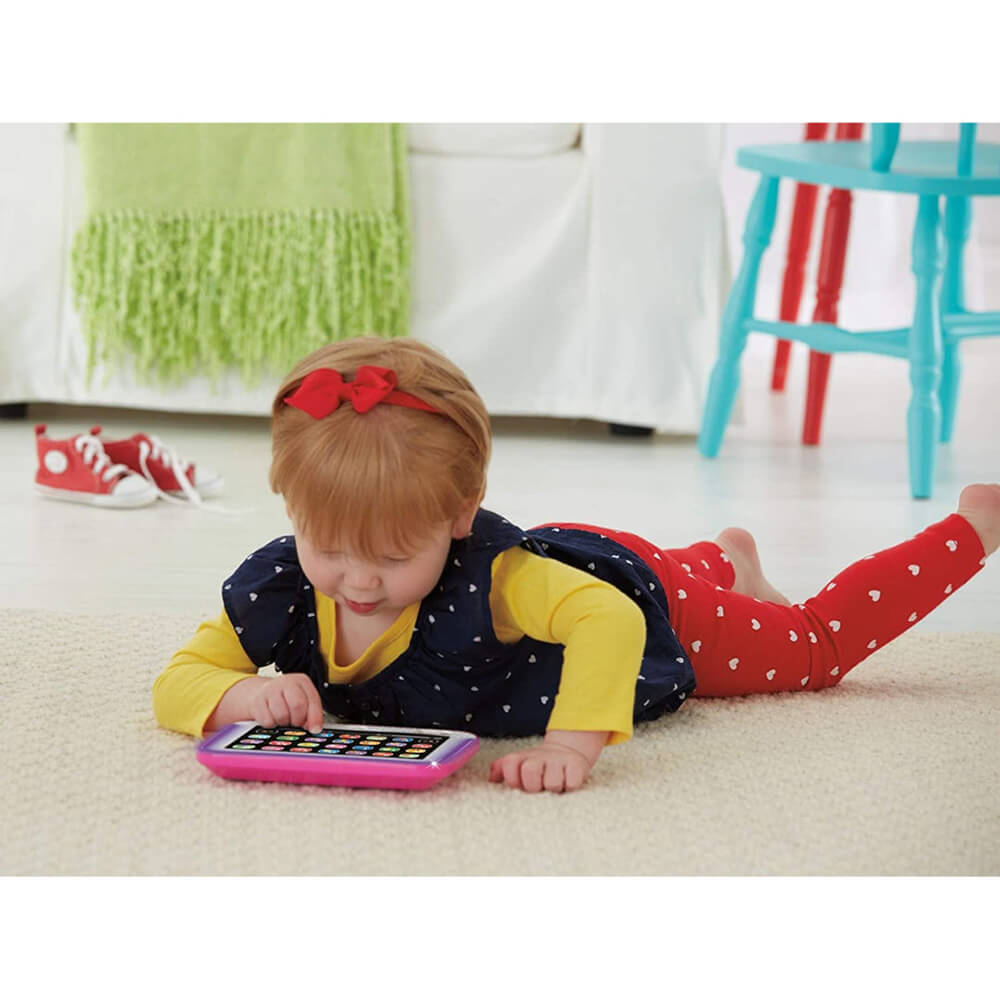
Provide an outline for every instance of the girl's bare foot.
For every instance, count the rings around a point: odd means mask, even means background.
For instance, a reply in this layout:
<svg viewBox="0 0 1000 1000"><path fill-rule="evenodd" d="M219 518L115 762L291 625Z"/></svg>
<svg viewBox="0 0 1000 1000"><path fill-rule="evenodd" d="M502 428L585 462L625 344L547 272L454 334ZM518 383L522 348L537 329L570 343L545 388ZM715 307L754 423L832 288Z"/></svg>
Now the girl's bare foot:
<svg viewBox="0 0 1000 1000"><path fill-rule="evenodd" d="M727 555L735 571L735 579L732 591L790 607L791 602L770 584L763 574L753 536L746 530L736 527L729 527L720 533L715 540Z"/></svg>
<svg viewBox="0 0 1000 1000"><path fill-rule="evenodd" d="M963 489L960 495L957 513L965 518L972 526L979 536L987 556L1000 547L1000 484L971 484Z"/></svg>

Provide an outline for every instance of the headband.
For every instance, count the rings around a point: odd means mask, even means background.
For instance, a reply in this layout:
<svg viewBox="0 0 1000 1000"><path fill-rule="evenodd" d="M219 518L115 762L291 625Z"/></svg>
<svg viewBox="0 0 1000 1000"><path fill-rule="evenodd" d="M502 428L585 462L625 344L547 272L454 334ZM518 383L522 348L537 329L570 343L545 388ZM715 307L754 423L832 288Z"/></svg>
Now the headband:
<svg viewBox="0 0 1000 1000"><path fill-rule="evenodd" d="M435 413L441 412L419 399L396 388L398 381L396 373L391 369L363 364L358 369L353 381L347 382L338 371L327 368L318 369L307 375L297 389L283 399L285 403L307 413L315 419L321 419L336 410L342 401L350 402L356 412L364 414L380 403L403 406Z"/></svg>

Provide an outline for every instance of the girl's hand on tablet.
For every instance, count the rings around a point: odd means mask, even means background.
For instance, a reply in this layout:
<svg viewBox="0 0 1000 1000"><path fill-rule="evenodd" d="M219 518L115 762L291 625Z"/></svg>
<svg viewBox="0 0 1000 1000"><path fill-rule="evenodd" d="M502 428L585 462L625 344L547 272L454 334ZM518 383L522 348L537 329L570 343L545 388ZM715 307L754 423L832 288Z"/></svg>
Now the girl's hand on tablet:
<svg viewBox="0 0 1000 1000"><path fill-rule="evenodd" d="M317 690L309 677L303 674L289 674L272 679L261 685L253 693L251 707L254 720L260 725L269 728L280 726L297 726L318 733L323 727L323 712L321 700Z"/></svg>

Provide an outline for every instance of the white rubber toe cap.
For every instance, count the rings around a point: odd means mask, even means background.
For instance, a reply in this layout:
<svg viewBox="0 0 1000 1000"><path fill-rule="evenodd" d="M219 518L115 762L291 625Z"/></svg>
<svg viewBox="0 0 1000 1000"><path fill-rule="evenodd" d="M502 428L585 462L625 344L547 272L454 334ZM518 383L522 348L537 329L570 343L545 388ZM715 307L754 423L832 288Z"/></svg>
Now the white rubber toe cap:
<svg viewBox="0 0 1000 1000"><path fill-rule="evenodd" d="M224 484L224 479L209 467L196 466L193 486L203 498L218 496L223 492Z"/></svg>
<svg viewBox="0 0 1000 1000"><path fill-rule="evenodd" d="M159 495L154 484L137 474L129 474L121 477L101 505L128 507L141 506L154 502Z"/></svg>

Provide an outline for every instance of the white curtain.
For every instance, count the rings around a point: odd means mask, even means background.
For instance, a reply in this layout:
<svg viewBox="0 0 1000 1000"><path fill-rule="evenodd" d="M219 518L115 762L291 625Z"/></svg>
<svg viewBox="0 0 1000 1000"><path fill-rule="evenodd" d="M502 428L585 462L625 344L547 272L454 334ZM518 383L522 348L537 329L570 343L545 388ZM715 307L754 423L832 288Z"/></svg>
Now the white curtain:
<svg viewBox="0 0 1000 1000"><path fill-rule="evenodd" d="M917 199L913 196L863 191L854 193L845 271L838 320L847 329L866 329L906 325L912 317L913 291L910 251ZM742 234L746 213L759 176L735 165L735 152L740 146L801 140L803 124L777 125L738 124L726 126L723 177L730 255L734 275L742 257ZM967 308L1000 310L1000 198L981 198L973 201L973 222L965 258ZM756 311L762 318L776 318L796 182L788 181L781 184L779 212L772 239L762 264ZM815 303L815 274L818 261L827 191L820 191L809 253L807 278L799 319L809 320ZM957 139L958 124L903 124L901 141L923 139ZM1000 142L1000 124L979 124L977 140Z"/></svg>

